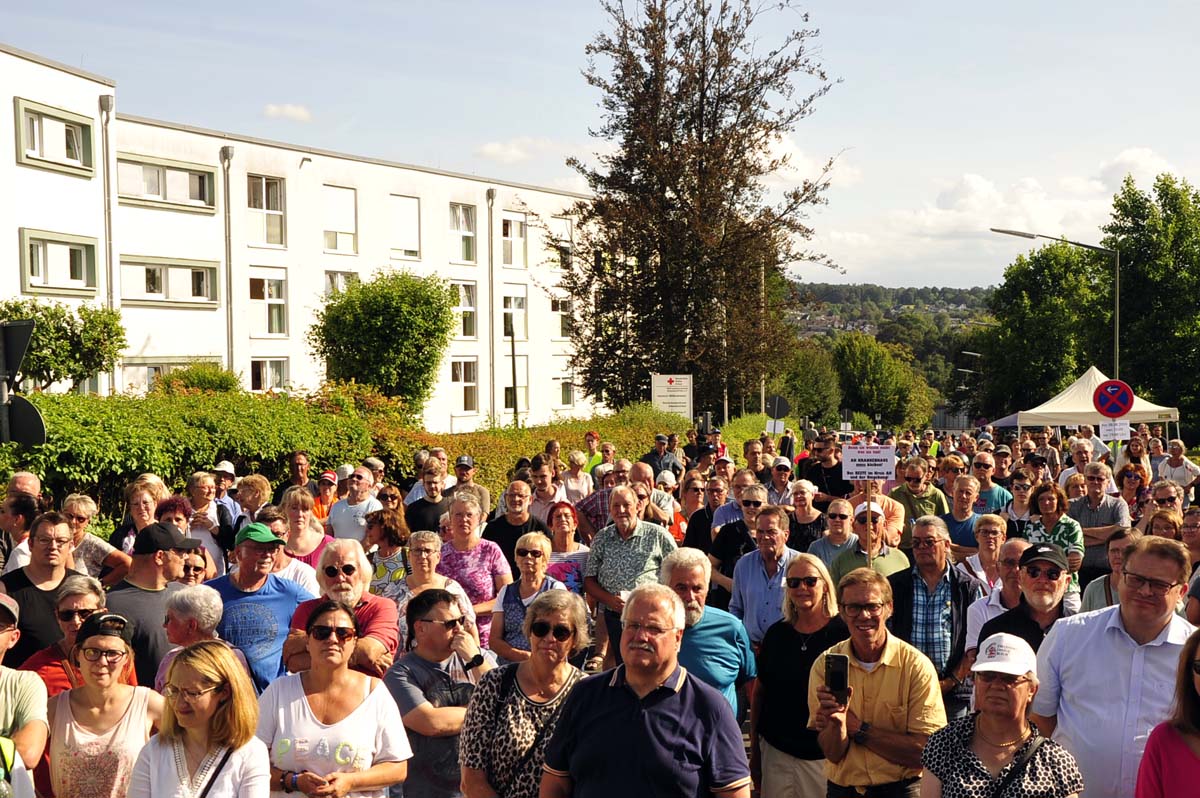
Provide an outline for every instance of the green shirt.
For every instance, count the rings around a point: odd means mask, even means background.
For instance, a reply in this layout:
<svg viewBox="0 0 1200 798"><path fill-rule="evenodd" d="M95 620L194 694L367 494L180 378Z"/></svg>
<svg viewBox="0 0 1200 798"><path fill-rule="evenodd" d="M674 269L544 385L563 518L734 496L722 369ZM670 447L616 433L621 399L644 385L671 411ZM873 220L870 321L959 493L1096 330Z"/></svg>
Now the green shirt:
<svg viewBox="0 0 1200 798"><path fill-rule="evenodd" d="M911 566L907 556L897 548L885 547L871 560L871 568L882 576L886 577L896 572L906 570ZM830 574L835 585L839 583L843 576L858 568L867 567L867 556L858 546L848 551L844 552L835 559L830 570Z"/></svg>
<svg viewBox="0 0 1200 798"><path fill-rule="evenodd" d="M48 695L46 685L36 672L15 670L7 667L0 666L0 736L10 737L32 721L40 721L48 727L47 710Z"/></svg>

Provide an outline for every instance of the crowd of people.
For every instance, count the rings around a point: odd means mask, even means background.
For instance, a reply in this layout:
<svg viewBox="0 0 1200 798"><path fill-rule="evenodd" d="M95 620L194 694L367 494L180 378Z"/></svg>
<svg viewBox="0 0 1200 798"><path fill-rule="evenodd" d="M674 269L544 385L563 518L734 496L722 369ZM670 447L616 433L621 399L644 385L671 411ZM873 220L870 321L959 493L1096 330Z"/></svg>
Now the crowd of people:
<svg viewBox="0 0 1200 798"><path fill-rule="evenodd" d="M474 454L421 451L408 474L391 478L377 457L311 474L308 453L291 453L288 479L277 486L226 461L191 475L178 495L151 473L129 482L117 529L106 541L88 531L100 510L90 496L72 493L54 507L36 474L13 474L0 508L0 773L13 794L62 798L276 796L414 798L656 795L788 798L870 796L1157 798L1194 791L1200 772L1200 516L1191 496L1200 474L1180 442L1143 425L1123 445L1106 446L1086 424L1066 437L1047 427L1002 437L990 427L957 436L914 431L864 439L896 447L891 479L845 480L840 435L812 428L744 441L739 458L716 429L662 434L634 461L590 431L577 451L554 442L514 465L496 498L478 482Z"/></svg>

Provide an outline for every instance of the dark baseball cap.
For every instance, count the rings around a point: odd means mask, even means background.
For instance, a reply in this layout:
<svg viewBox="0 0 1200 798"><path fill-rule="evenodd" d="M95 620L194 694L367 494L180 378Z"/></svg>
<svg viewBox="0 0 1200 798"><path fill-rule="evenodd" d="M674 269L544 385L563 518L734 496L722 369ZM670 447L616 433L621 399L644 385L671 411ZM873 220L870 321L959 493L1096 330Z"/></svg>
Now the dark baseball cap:
<svg viewBox="0 0 1200 798"><path fill-rule="evenodd" d="M132 644L132 626L126 618L120 615L112 613L94 613L85 620L77 633L76 640L81 643L89 638L97 636L112 636L122 640L127 644Z"/></svg>
<svg viewBox="0 0 1200 798"><path fill-rule="evenodd" d="M668 437L664 434L657 434L655 437L655 443L668 443Z"/></svg>
<svg viewBox="0 0 1200 798"><path fill-rule="evenodd" d="M709 444L705 444L698 447L698 456L702 457L709 454L716 454L717 448Z"/></svg>
<svg viewBox="0 0 1200 798"><path fill-rule="evenodd" d="M137 533L134 544L132 554L137 555L148 555L161 551L198 549L203 543L198 539L187 537L176 527L170 524L157 522L147 526Z"/></svg>
<svg viewBox="0 0 1200 798"><path fill-rule="evenodd" d="M1044 561L1057 566L1061 569L1068 570L1069 566L1066 557L1061 548L1054 544L1048 543L1038 543L1025 550L1021 555L1019 563L1020 567L1024 567L1036 561Z"/></svg>
<svg viewBox="0 0 1200 798"><path fill-rule="evenodd" d="M455 467L463 466L469 468L475 468L475 461L471 455L460 455L455 462Z"/></svg>

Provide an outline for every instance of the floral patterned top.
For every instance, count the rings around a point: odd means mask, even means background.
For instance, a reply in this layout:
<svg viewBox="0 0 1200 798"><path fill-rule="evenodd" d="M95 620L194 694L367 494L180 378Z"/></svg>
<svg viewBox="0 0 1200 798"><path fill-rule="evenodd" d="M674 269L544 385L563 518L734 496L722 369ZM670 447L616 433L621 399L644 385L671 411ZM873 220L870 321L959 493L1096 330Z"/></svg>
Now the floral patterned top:
<svg viewBox="0 0 1200 798"><path fill-rule="evenodd" d="M473 547L465 551L459 551L450 541L443 545L440 562L437 568L438 573L453 579L460 584L474 605L493 600L497 594L495 577L500 576L511 576L511 570L499 546L495 542L479 539ZM490 636L490 625L484 623L479 630L481 647L487 649Z"/></svg>

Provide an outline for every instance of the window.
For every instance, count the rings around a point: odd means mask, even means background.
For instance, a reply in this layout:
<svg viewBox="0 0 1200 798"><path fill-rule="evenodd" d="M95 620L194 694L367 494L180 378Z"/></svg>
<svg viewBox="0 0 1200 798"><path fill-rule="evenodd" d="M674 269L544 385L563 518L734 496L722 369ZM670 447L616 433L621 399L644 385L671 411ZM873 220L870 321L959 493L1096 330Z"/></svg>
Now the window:
<svg viewBox="0 0 1200 798"><path fill-rule="evenodd" d="M335 252L341 254L353 254L357 253L356 189L325 185L321 188L324 208L324 249L328 252Z"/></svg>
<svg viewBox="0 0 1200 798"><path fill-rule="evenodd" d="M122 303L127 305L170 306L202 306L209 309L215 307L217 300L217 276L219 265L218 261L209 261L130 255L122 255L121 260L121 281Z"/></svg>
<svg viewBox="0 0 1200 798"><path fill-rule="evenodd" d="M572 317L572 301L568 299L551 298L551 312L557 316L557 321L552 332L552 338L565 339L570 338L573 318Z"/></svg>
<svg viewBox="0 0 1200 798"><path fill-rule="evenodd" d="M355 272L325 271L324 296L328 297L334 294L340 293L346 290L350 284L358 281L358 276Z"/></svg>
<svg viewBox="0 0 1200 798"><path fill-rule="evenodd" d="M191 288L191 298L210 301L216 301L215 283L216 268L190 268Z"/></svg>
<svg viewBox="0 0 1200 798"><path fill-rule="evenodd" d="M505 363L503 374L498 379L505 384L504 391L504 408L510 411L514 409L514 400L519 403L516 409L520 412L528 412L528 357L520 354L516 359L516 387L512 385L513 375L513 360L511 355L504 358Z"/></svg>
<svg viewBox="0 0 1200 798"><path fill-rule="evenodd" d="M478 392L477 375L478 363L476 358L456 358L451 361L451 381L456 391L461 390L462 401L458 409L465 413L478 413Z"/></svg>
<svg viewBox="0 0 1200 798"><path fill-rule="evenodd" d="M263 391L278 390L285 387L287 380L287 372L288 362L286 358L279 359L255 359L251 361L251 391Z"/></svg>
<svg viewBox="0 0 1200 798"><path fill-rule="evenodd" d="M284 246L285 240L284 197L284 180L277 178L248 175L248 186L249 238L252 243Z"/></svg>
<svg viewBox="0 0 1200 798"><path fill-rule="evenodd" d="M555 251L555 257L552 261L552 267L560 269L570 269L573 251L573 228L572 219L565 217L554 217L550 219L549 229L551 244Z"/></svg>
<svg viewBox="0 0 1200 798"><path fill-rule="evenodd" d="M288 331L286 293L286 271L281 269L258 267L252 267L252 275L249 279L249 298L254 305L259 305L260 309L252 314L252 336L286 336Z"/></svg>
<svg viewBox="0 0 1200 798"><path fill-rule="evenodd" d="M25 228L19 228L22 261L21 268L22 291L28 293L43 293L82 296L95 295L97 287L97 239L93 238Z"/></svg>
<svg viewBox="0 0 1200 798"><path fill-rule="evenodd" d="M146 266L144 269L145 280L144 287L144 291L146 295L160 296L164 294L164 267L160 266Z"/></svg>
<svg viewBox="0 0 1200 798"><path fill-rule="evenodd" d="M392 240L390 246L390 254L391 258L415 259L420 257L420 203L418 198L391 194L389 198Z"/></svg>
<svg viewBox="0 0 1200 798"><path fill-rule="evenodd" d="M90 178L93 174L93 121L90 117L16 97L17 143L17 162L23 165L52 170Z"/></svg>
<svg viewBox="0 0 1200 798"><path fill-rule="evenodd" d="M450 221L450 244L449 248L450 260L454 262L475 263L476 259L475 240L475 206L451 203L449 207Z"/></svg>
<svg viewBox="0 0 1200 798"><path fill-rule="evenodd" d="M477 334L476 329L476 284L472 282L456 282L451 285L457 290L458 298L455 310L460 316L461 320L458 337L465 338L475 338Z"/></svg>
<svg viewBox="0 0 1200 798"><path fill-rule="evenodd" d="M523 285L505 284L504 289L505 293L503 297L503 336L507 338L514 337L519 340L525 340L527 336L526 307L526 297L527 287Z"/></svg>
<svg viewBox="0 0 1200 798"><path fill-rule="evenodd" d="M121 153L118 157L117 170L118 194L122 204L155 207L169 207L176 210L215 212L215 169L205 166Z"/></svg>
<svg viewBox="0 0 1200 798"><path fill-rule="evenodd" d="M513 266L523 267L527 266L527 227L525 214L521 214L505 211L502 215L501 223L502 253L502 265Z"/></svg>
<svg viewBox="0 0 1200 798"><path fill-rule="evenodd" d="M570 364L570 356L558 355L553 357L557 373L551 378L554 384L552 396L558 407L573 407L575 403L573 376Z"/></svg>

